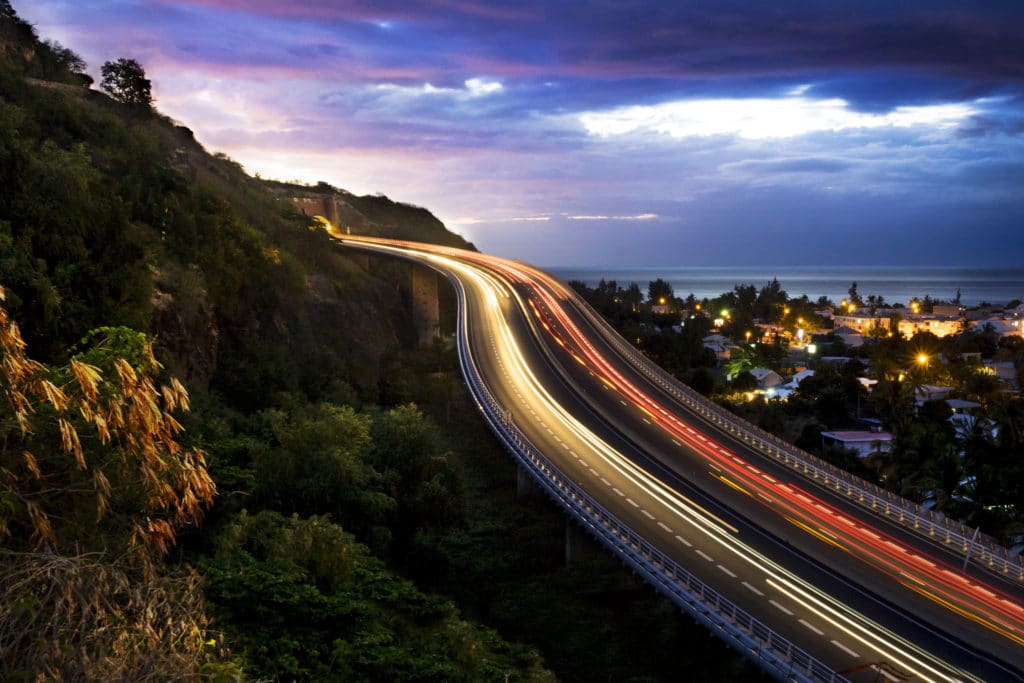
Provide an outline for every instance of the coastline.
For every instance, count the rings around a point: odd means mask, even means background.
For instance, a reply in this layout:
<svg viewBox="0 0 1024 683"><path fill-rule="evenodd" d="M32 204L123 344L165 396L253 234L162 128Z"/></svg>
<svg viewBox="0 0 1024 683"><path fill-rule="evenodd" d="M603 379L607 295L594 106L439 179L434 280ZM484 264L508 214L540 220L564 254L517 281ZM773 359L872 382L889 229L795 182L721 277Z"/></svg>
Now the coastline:
<svg viewBox="0 0 1024 683"><path fill-rule="evenodd" d="M884 297L886 302L906 304L910 298L929 296L937 300L953 301L960 289L960 302L966 306L977 306L983 303L1002 306L1015 299L1024 299L1024 267L1003 267L993 268L914 266L722 266L677 267L649 266L636 267L598 266L588 268L549 266L546 270L564 281L579 280L593 287L600 279L615 280L623 285L636 281L644 290L648 282L660 278L671 284L677 296L684 297L691 293L699 299L716 297L733 289L736 284L752 284L759 289L775 277L789 296L797 298L805 294L813 301L824 295L836 302L846 297L850 284L856 280L861 296L873 294Z"/></svg>

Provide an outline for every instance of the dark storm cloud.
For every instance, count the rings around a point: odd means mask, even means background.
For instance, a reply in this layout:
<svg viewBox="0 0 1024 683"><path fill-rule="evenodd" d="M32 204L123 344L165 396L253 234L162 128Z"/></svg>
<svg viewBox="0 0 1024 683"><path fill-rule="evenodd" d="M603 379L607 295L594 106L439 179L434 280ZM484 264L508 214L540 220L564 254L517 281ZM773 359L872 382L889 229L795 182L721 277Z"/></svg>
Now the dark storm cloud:
<svg viewBox="0 0 1024 683"><path fill-rule="evenodd" d="M907 83L914 81L917 98L936 100L986 94L1004 88L1019 89L1024 79L1024 3L942 1L901 3L883 2L811 2L619 3L539 2L507 3L453 2L313 2L291 3L233 0L194 0L194 6L283 22L313 22L333 29L373 51L380 42L401 59L428 53L436 57L424 59L425 73L435 66L434 82L445 82L449 71L485 66L495 76L518 74L541 80L553 77L615 83L626 92L664 92L667 79L682 89L693 81L707 93L717 81L718 92L763 91L765 82L751 82L751 76L777 81L829 82L831 92L877 107L884 101L903 104ZM369 31L362 24L390 24L402 39L394 41L387 31ZM889 87L869 88L876 78L887 79ZM854 75L848 79L829 78L837 72ZM352 25L359 25L359 35L351 34Z"/></svg>

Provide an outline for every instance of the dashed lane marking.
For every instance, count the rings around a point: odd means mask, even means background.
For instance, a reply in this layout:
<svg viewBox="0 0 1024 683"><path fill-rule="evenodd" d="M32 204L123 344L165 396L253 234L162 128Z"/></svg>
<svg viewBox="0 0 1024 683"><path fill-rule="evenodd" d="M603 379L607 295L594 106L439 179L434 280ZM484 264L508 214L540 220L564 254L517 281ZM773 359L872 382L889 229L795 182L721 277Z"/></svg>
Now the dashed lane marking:
<svg viewBox="0 0 1024 683"><path fill-rule="evenodd" d="M625 495L621 490L616 487L613 487L613 491L618 495L623 498Z"/></svg>
<svg viewBox="0 0 1024 683"><path fill-rule="evenodd" d="M770 604L778 609L788 615L792 615L794 613L784 606L774 600L770 600L769 603Z"/></svg>
<svg viewBox="0 0 1024 683"><path fill-rule="evenodd" d="M841 643L835 640L831 640L831 643L852 657L859 658L860 656L859 654Z"/></svg>
<svg viewBox="0 0 1024 683"><path fill-rule="evenodd" d="M647 517L652 520L656 519L655 518L651 513L644 509L640 509L641 513L643 514Z"/></svg>
<svg viewBox="0 0 1024 683"><path fill-rule="evenodd" d="M702 551L698 549L696 553L706 560L710 562L713 562L714 560L711 556Z"/></svg>
<svg viewBox="0 0 1024 683"><path fill-rule="evenodd" d="M692 547L692 543L685 539L680 536L676 535L675 537L678 541L682 543L688 547Z"/></svg>
<svg viewBox="0 0 1024 683"><path fill-rule="evenodd" d="M602 477L601 476L601 480L606 486L610 486L612 484L606 478Z"/></svg>
<svg viewBox="0 0 1024 683"><path fill-rule="evenodd" d="M799 622L800 623L810 630L814 632L818 635L823 635L824 632L820 629L803 619L800 619Z"/></svg>
<svg viewBox="0 0 1024 683"><path fill-rule="evenodd" d="M745 581L741 584L746 588L757 595L762 596L765 594L754 586Z"/></svg>
<svg viewBox="0 0 1024 683"><path fill-rule="evenodd" d="M672 533L672 529L666 525L662 522L658 522L658 526L668 533Z"/></svg>
<svg viewBox="0 0 1024 683"><path fill-rule="evenodd" d="M637 508L641 507L637 504L637 503L630 498L626 498L626 501L634 507Z"/></svg>
<svg viewBox="0 0 1024 683"><path fill-rule="evenodd" d="M735 578L737 574L731 570L723 565L719 563L718 568L730 577Z"/></svg>

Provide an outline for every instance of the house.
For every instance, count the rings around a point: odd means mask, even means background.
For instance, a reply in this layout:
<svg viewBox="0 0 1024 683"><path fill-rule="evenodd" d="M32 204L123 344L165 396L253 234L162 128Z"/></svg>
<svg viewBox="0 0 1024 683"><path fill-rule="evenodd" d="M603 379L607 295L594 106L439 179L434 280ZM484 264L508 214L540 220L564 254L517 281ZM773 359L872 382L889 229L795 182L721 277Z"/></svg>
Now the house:
<svg viewBox="0 0 1024 683"><path fill-rule="evenodd" d="M877 384L878 380L865 377L857 377L858 382L860 383L868 394L872 393L873 386Z"/></svg>
<svg viewBox="0 0 1024 683"><path fill-rule="evenodd" d="M804 369L791 376L785 384L767 387L764 394L769 398L786 399L798 388L801 381L806 378L814 375L814 370Z"/></svg>
<svg viewBox="0 0 1024 683"><path fill-rule="evenodd" d="M944 402L950 407L952 413L949 419L959 437L964 438L970 434L975 425L978 420L987 420L983 417L977 417L975 413L978 409L982 408L982 404L976 402L959 399L948 399Z"/></svg>
<svg viewBox="0 0 1024 683"><path fill-rule="evenodd" d="M833 332L835 336L839 337L847 346L854 347L858 347L863 345L863 335L857 330L851 327L837 325Z"/></svg>
<svg viewBox="0 0 1024 683"><path fill-rule="evenodd" d="M713 334L703 338L702 342L704 347L713 351L718 361L729 360L731 355L730 348L732 344L728 338L719 334Z"/></svg>
<svg viewBox="0 0 1024 683"><path fill-rule="evenodd" d="M836 445L856 451L859 457L864 458L875 453L888 453L893 436L890 432L853 430L847 431L821 432L823 446Z"/></svg>
<svg viewBox="0 0 1024 683"><path fill-rule="evenodd" d="M922 406L925 402L935 400L945 400L954 387L931 385L923 384L915 389L915 402L917 406Z"/></svg>
<svg viewBox="0 0 1024 683"><path fill-rule="evenodd" d="M804 369L794 374L789 380L786 386L792 389L796 389L802 380L808 377L812 377L815 373L814 370Z"/></svg>
<svg viewBox="0 0 1024 683"><path fill-rule="evenodd" d="M762 390L780 386L785 383L783 379L776 371L766 368L753 368L749 371L758 382L758 388Z"/></svg>
<svg viewBox="0 0 1024 683"><path fill-rule="evenodd" d="M932 314L936 316L957 318L961 318L965 311L965 307L958 304L933 304Z"/></svg>
<svg viewBox="0 0 1024 683"><path fill-rule="evenodd" d="M991 326L992 331L1000 335L1000 337L1013 336L1021 336L1024 332L1020 325L1020 321L1010 320L998 318L991 318L987 319L975 321L971 324L971 329L977 331L984 331L987 326Z"/></svg>
<svg viewBox="0 0 1024 683"><path fill-rule="evenodd" d="M860 334L869 334L872 329L880 328L888 332L890 325L891 318L888 314L882 315L881 310L873 315L867 312L860 312L864 309L858 309L857 311L847 314L836 314L833 319L837 334L839 328L844 327L849 328Z"/></svg>
<svg viewBox="0 0 1024 683"><path fill-rule="evenodd" d="M961 317L917 314L911 314L899 321L897 325L898 331L909 339L919 332L929 332L939 337L957 334L961 331L963 323Z"/></svg>

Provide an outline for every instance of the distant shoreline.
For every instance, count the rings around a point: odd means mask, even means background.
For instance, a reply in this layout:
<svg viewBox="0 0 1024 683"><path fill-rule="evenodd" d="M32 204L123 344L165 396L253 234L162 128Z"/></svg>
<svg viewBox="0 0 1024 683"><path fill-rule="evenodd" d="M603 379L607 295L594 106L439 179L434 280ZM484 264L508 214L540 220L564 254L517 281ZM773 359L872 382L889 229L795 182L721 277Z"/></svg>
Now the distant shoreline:
<svg viewBox="0 0 1024 683"><path fill-rule="evenodd" d="M792 299L806 294L812 301L826 295L836 303L847 296L850 284L856 280L860 296L881 295L887 303L907 303L911 298L929 296L937 300L953 300L960 289L960 302L968 307L986 303L1002 306L1015 299L1024 299L1024 267L974 268L970 267L899 266L730 266L661 267L657 266L625 267L602 266L590 267L565 267L553 266L545 269L563 280L579 280L593 287L600 279L615 280L622 286L634 281L644 289L649 281L659 278L669 281L679 298L692 293L699 299L716 297L733 289L736 284L752 284L759 288L775 278Z"/></svg>

